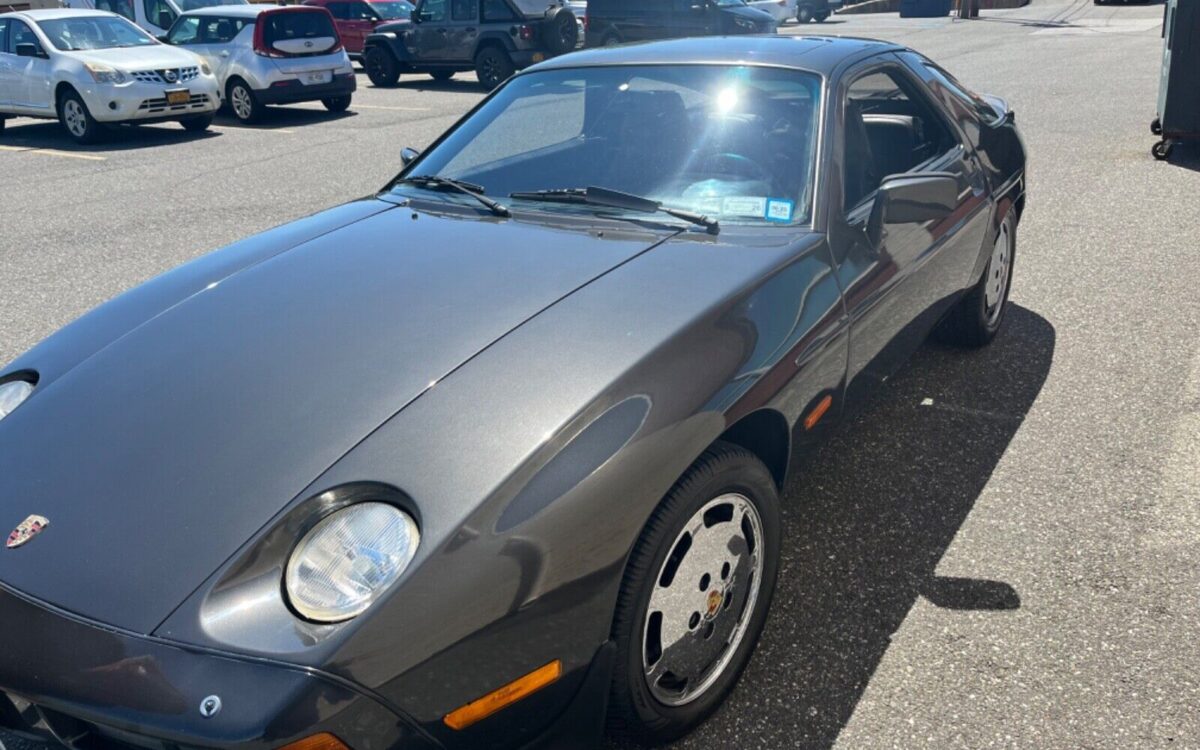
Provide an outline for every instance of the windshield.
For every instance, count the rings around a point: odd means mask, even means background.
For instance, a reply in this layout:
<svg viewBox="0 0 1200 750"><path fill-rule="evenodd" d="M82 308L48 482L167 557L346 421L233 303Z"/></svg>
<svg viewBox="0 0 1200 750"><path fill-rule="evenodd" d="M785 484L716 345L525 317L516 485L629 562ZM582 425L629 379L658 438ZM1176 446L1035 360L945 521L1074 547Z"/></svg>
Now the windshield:
<svg viewBox="0 0 1200 750"><path fill-rule="evenodd" d="M404 0L398 0L386 2L373 2L369 5L383 20L406 19L410 18L411 14L414 9L414 5Z"/></svg>
<svg viewBox="0 0 1200 750"><path fill-rule="evenodd" d="M41 20L38 24L56 49L63 51L92 50L153 45L159 43L132 23L123 18L103 16L87 16L52 20Z"/></svg>
<svg viewBox="0 0 1200 750"><path fill-rule="evenodd" d="M490 197L501 199L512 193L593 186L633 194L732 223L806 223L809 217L821 81L815 74L794 70L747 66L662 65L597 67L528 73L516 77L478 111L409 169L407 174L446 177L480 185ZM519 198L512 207L531 208L537 202Z"/></svg>
<svg viewBox="0 0 1200 750"><path fill-rule="evenodd" d="M249 4L247 0L175 0L183 12L204 8L227 5L242 5Z"/></svg>

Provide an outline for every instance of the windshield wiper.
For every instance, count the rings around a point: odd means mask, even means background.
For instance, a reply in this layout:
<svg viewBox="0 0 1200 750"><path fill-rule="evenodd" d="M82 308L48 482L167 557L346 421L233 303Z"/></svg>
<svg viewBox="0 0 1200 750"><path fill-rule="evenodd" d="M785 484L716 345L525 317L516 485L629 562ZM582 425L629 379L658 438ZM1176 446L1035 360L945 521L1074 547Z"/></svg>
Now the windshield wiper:
<svg viewBox="0 0 1200 750"><path fill-rule="evenodd" d="M660 212L704 227L709 234L718 235L720 230L719 222L705 215L690 211L668 207L657 201L632 194L600 187L591 186L584 188L577 188L513 192L509 197L516 199L551 202L587 204L641 212Z"/></svg>
<svg viewBox="0 0 1200 750"><path fill-rule="evenodd" d="M407 177L397 180L395 184L407 184L434 189L450 189L472 197L491 211L495 215L505 217L511 216L509 209L500 203L484 195L484 187L471 183L444 177L429 175L416 175Z"/></svg>

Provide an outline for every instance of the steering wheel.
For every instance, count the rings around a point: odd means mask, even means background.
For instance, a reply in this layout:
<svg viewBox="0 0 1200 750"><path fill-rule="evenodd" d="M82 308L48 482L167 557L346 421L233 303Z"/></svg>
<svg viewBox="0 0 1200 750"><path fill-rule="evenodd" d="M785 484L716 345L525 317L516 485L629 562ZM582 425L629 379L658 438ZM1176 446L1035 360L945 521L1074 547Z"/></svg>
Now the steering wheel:
<svg viewBox="0 0 1200 750"><path fill-rule="evenodd" d="M742 155L729 152L715 152L702 157L688 169L686 175L690 177L701 177L705 179L710 179L715 175L772 183L773 179L769 171L753 160Z"/></svg>

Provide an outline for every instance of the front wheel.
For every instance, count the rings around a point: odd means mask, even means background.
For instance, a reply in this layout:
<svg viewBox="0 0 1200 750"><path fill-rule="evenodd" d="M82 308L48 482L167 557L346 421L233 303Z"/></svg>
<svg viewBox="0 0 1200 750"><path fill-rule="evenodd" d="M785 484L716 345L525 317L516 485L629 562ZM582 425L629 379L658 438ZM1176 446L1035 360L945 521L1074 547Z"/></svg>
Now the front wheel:
<svg viewBox="0 0 1200 750"><path fill-rule="evenodd" d="M206 131L211 125L214 119L211 113L206 115L198 115L179 119L180 125L188 132L198 133Z"/></svg>
<svg viewBox="0 0 1200 750"><path fill-rule="evenodd" d="M0 116L0 134L4 133L5 128L6 118L2 116Z"/></svg>
<svg viewBox="0 0 1200 750"><path fill-rule="evenodd" d="M324 107L329 111L333 113L341 113L346 111L350 106L352 99L351 95L340 96L325 98L321 100Z"/></svg>
<svg viewBox="0 0 1200 750"><path fill-rule="evenodd" d="M489 91L497 87L513 74L515 67L507 53L499 47L489 46L480 51L476 57L475 64L478 79L485 89Z"/></svg>
<svg viewBox="0 0 1200 750"><path fill-rule="evenodd" d="M806 24L813 20L814 16L813 8L805 5L800 5L797 11L797 21L801 24Z"/></svg>
<svg viewBox="0 0 1200 750"><path fill-rule="evenodd" d="M265 107L258 100L252 89L243 81L238 78L229 83L227 97L231 109L235 117L240 121L247 124L255 122L260 119Z"/></svg>
<svg viewBox="0 0 1200 750"><path fill-rule="evenodd" d="M682 736L703 721L729 695L750 657L761 632L772 597L779 560L781 525L778 493L771 474L757 457L736 445L717 443L706 451L668 493L645 526L626 569L614 619L613 638L617 646L608 719L611 732L636 741L657 744Z"/></svg>
<svg viewBox="0 0 1200 750"><path fill-rule="evenodd" d="M1016 241L1016 217L1014 209L1010 209L998 228L994 237L992 251L981 279L954 307L939 327L938 338L950 344L968 347L981 347L991 342L1002 324L1010 290Z"/></svg>
<svg viewBox="0 0 1200 750"><path fill-rule="evenodd" d="M60 122L71 138L81 144L90 144L98 141L102 138L103 126L92 117L86 105L80 96L73 90L67 90L59 100L59 116Z"/></svg>
<svg viewBox="0 0 1200 750"><path fill-rule="evenodd" d="M378 87L390 87L396 85L400 77L399 65L391 52L381 47L372 47L367 50L364 60L364 64L368 77L372 84Z"/></svg>

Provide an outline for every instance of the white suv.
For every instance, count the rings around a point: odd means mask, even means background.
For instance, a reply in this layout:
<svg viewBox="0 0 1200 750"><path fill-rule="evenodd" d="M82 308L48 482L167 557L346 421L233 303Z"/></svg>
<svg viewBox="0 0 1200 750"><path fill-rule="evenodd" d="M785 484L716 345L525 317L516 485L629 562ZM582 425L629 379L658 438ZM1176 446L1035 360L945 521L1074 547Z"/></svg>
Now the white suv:
<svg viewBox="0 0 1200 750"><path fill-rule="evenodd" d="M313 6L233 5L204 8L182 14L163 40L196 53L210 65L217 77L233 114L242 122L252 122L260 117L266 105L320 100L332 113L346 111L356 88L356 76L330 13L323 8Z"/></svg>
<svg viewBox="0 0 1200 750"><path fill-rule="evenodd" d="M162 44L127 20L112 13L85 10L49 9L0 14L0 131L6 116L58 118L70 136L80 143L94 142L103 136L104 124L177 120L190 131L207 130L220 103L220 90L210 67L194 54Z"/></svg>

